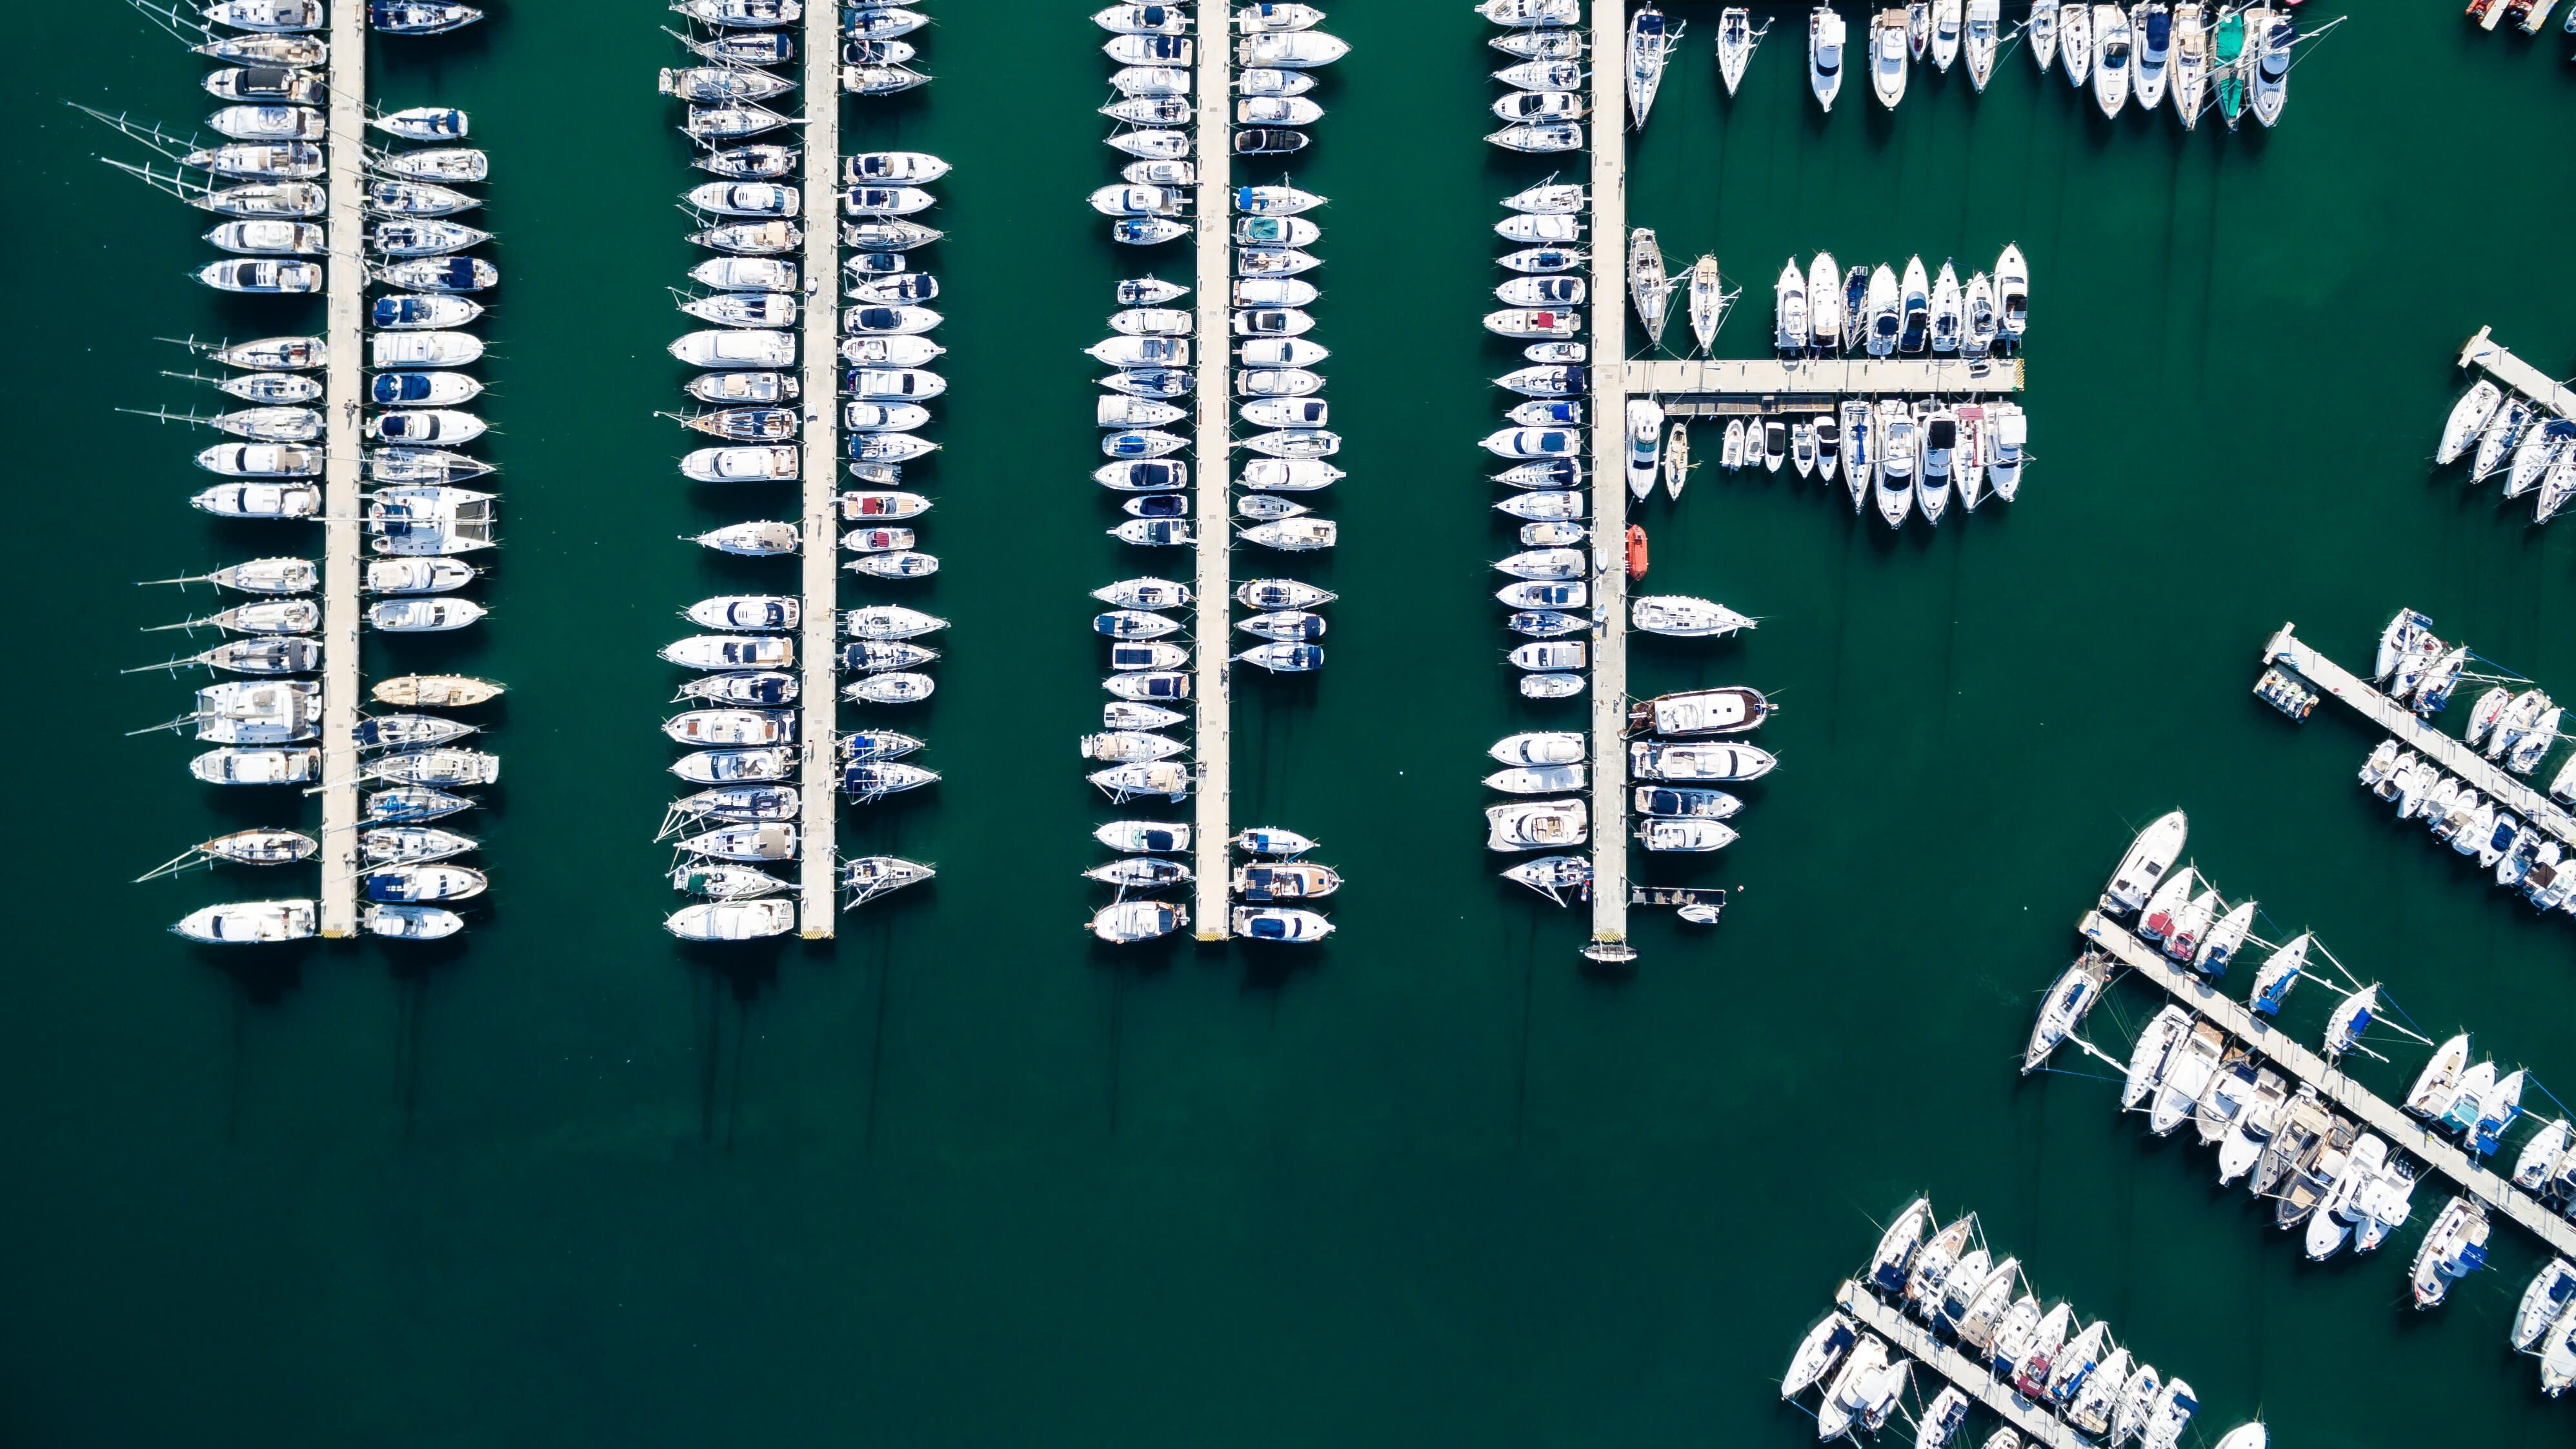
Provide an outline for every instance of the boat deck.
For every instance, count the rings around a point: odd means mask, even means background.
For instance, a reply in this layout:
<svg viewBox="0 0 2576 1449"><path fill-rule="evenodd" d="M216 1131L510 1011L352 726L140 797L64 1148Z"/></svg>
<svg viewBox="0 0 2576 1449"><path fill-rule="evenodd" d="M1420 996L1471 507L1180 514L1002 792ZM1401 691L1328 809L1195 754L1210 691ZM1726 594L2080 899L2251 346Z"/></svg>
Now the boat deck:
<svg viewBox="0 0 2576 1449"><path fill-rule="evenodd" d="M326 167L330 254L326 263L325 446L322 581L322 745L319 928L324 937L345 938L357 935L359 762L355 732L362 700L360 587L363 573L361 433L367 264L363 250L366 137L366 7L345 2L330 8Z"/></svg>
<svg viewBox="0 0 2576 1449"><path fill-rule="evenodd" d="M805 292L801 339L803 420L801 466L800 813L801 852L798 880L801 936L808 940L833 937L837 916L835 891L837 806L838 517L840 411L838 379L840 138L839 5L817 3L806 6L800 44L804 61L804 244L801 269Z"/></svg>
<svg viewBox="0 0 2576 1449"><path fill-rule="evenodd" d="M1627 391L1659 398L1669 415L1677 417L1762 415L1815 411L1848 397L1921 396L1975 397L2016 393L2024 387L2024 362L2018 358L1984 361L1857 357L1783 361L1770 359L1652 360L1629 362L1626 371Z"/></svg>
<svg viewBox="0 0 2576 1449"><path fill-rule="evenodd" d="M2361 1086L2336 1066L2174 962L2096 910L2079 921L2078 932L2110 952L2121 963L2157 985L2301 1083L2309 1085L2335 1107L2439 1173L2455 1189L2467 1193L2530 1231L2559 1256L2576 1255L2576 1224L2476 1161L2454 1142Z"/></svg>
<svg viewBox="0 0 2576 1449"><path fill-rule="evenodd" d="M1193 450L1198 477L1194 496L1195 744L1198 760L1194 814L1194 927L1199 941L1223 941L1230 935L1231 740L1230 641L1232 635L1230 554L1233 537L1231 490L1230 252L1232 55L1231 14L1227 0L1198 0L1195 152L1196 182L1193 225L1195 336L1198 345Z"/></svg>
<svg viewBox="0 0 2576 1449"><path fill-rule="evenodd" d="M2576 390L2565 386L2493 341L2490 327L2483 327L2465 343L2457 365L2483 369L2503 385L2566 418L2576 419Z"/></svg>
<svg viewBox="0 0 2576 1449"><path fill-rule="evenodd" d="M1966 1356L1853 1280L1846 1280L1837 1293L1836 1306L1862 1326L1876 1333L1894 1348L1956 1385L1962 1392L2008 1422L2027 1443L2045 1445L2049 1449L2094 1449L2067 1423L2020 1396L1982 1364Z"/></svg>
<svg viewBox="0 0 2576 1449"><path fill-rule="evenodd" d="M2263 663L2286 665L2325 694L2345 704L2416 752L2462 779L2567 846L2576 846L2576 819L2538 789L2495 764L2461 740L2435 729L2425 720L2295 638L2293 624L2285 624L2265 645Z"/></svg>
<svg viewBox="0 0 2576 1449"><path fill-rule="evenodd" d="M1625 738L1628 704L1625 443L1625 406L1633 367L1625 361L1628 231L1625 203L1625 65L1625 0L1592 0L1591 54L1599 60L1592 73L1590 180L1592 256L1592 469L1594 625L1589 686L1591 783L1592 932L1585 955L1606 964L1634 959L1628 939L1628 804Z"/></svg>

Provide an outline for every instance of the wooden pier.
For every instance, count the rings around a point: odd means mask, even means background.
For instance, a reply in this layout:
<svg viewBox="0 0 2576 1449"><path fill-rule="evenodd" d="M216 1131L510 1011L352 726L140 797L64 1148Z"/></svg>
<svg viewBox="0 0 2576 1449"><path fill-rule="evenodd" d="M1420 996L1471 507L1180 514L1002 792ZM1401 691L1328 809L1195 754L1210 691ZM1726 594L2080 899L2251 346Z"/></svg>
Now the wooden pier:
<svg viewBox="0 0 2576 1449"><path fill-rule="evenodd" d="M1626 391L1656 397L1673 417L1764 415L1825 410L1847 397L1926 396L1991 396L2019 392L2024 386L2024 363L2018 358L1983 360L1856 357L1804 359L1643 360L1626 364Z"/></svg>
<svg viewBox="0 0 2576 1449"><path fill-rule="evenodd" d="M2534 826L2569 846L2576 846L2576 819L2539 790L2495 764L2465 742L2436 730L2430 723L2295 638L2293 624L2285 623L2264 648L2263 663L2285 665L2330 697L2339 700L2425 758L2472 785Z"/></svg>
<svg viewBox="0 0 2576 1449"><path fill-rule="evenodd" d="M1590 183L1591 211L1592 385L1591 472L1593 574L1590 704L1592 933L1584 955L1605 965L1634 961L1628 935L1627 642L1625 415L1629 376L1625 343L1628 235L1625 207L1625 67L1614 59L1624 54L1627 23L1624 0L1592 0L1591 53L1603 62L1592 67Z"/></svg>
<svg viewBox="0 0 2576 1449"><path fill-rule="evenodd" d="M357 935L359 762L355 734L362 699L360 586L363 572L362 401L364 389L364 320L368 279L363 201L367 118L365 5L344 0L330 7L326 165L327 205L325 416L322 585L322 743L319 928L324 937L345 938Z"/></svg>
<svg viewBox="0 0 2576 1449"><path fill-rule="evenodd" d="M1836 1307L1862 1326L1888 1341L1890 1346L1944 1377L1972 1399L2003 1418L2028 1442L2052 1449L2094 1449L2067 1422L2019 1395L1987 1366L1935 1337L1930 1331L1866 1290L1857 1280L1846 1280L1836 1294ZM1963 1445L1971 1441L1963 1435L1956 1441Z"/></svg>
<svg viewBox="0 0 2576 1449"><path fill-rule="evenodd" d="M1232 633L1230 555L1233 532L1231 513L1231 193L1232 41L1230 0L1198 0L1195 144L1196 190L1193 225L1196 368L1194 436L1195 634L1194 652L1195 744L1198 760L1194 816L1194 923L1197 939L1213 943L1230 937L1231 738L1230 647Z"/></svg>
<svg viewBox="0 0 2576 1449"><path fill-rule="evenodd" d="M2214 984L2181 967L2096 910L2077 923L2079 933L2265 1058L2349 1116L2447 1178L2453 1186L2527 1229L2560 1256L2576 1255L2576 1224L2474 1159L2451 1140L2364 1088L2332 1063L2217 990Z"/></svg>
<svg viewBox="0 0 2576 1449"><path fill-rule="evenodd" d="M838 384L840 299L839 256L840 139L839 4L811 3L805 9L801 42L804 65L804 244L801 266L805 303L802 318L801 588L799 729L801 850L798 886L801 936L809 940L833 937L836 920L836 827L840 780L836 761L839 634L837 603L840 388Z"/></svg>
<svg viewBox="0 0 2576 1449"><path fill-rule="evenodd" d="M2460 367L2478 367L2491 375L2502 385L2525 396L2563 418L2576 419L2576 393L2492 340L2490 327L2483 327L2465 344L2457 362Z"/></svg>

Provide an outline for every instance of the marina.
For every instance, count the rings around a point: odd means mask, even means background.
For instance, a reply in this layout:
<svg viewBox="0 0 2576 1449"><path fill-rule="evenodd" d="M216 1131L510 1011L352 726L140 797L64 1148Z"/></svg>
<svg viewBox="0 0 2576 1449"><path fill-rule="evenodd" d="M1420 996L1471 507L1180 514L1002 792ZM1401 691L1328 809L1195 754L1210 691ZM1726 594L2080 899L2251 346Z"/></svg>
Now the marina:
<svg viewBox="0 0 2576 1449"><path fill-rule="evenodd" d="M199 655L303 661L319 704L326 505L309 525L207 521L178 415L296 406L267 398L191 406L163 335L223 339L329 332L326 297L217 297L182 280L220 218L174 205L86 154L124 145L52 95L25 101L28 190L57 218L26 228L20 584L112 710L47 753L87 790L30 883L62 904L34 937L11 1059L45 1108L15 1127L32 1438L188 1432L179 1404L268 1438L413 1422L510 1442L588 1405L603 1434L1398 1440L1423 1424L1506 1448L1586 1436L1815 1443L1817 1396L1774 1391L1799 1336L1918 1187L2032 1261L2029 1293L2106 1314L2205 1392L2180 1449L2260 1411L2282 1444L2545 1442L2568 1420L2506 1350L2539 1245L2497 1221L2492 1264L2417 1313L2399 1284L2455 1187L2427 1171L2413 1216L2372 1261L2307 1263L2270 1200L2210 1190L2210 1152L2103 1112L2102 1068L2062 1047L2063 1076L2014 1076L2046 975L2093 942L2068 940L2084 842L2190 795L2201 856L2308 910L2354 969L2387 969L2416 1026L2474 1022L2499 1065L2569 1063L2565 915L2535 916L2347 790L2376 729L2292 735L2232 648L2300 619L2300 636L2370 680L2368 630L2401 600L2483 648L2517 691L2570 685L2564 532L2424 475L2434 423L2473 378L2432 364L2493 317L2535 368L2565 370L2555 286L2461 262L2427 191L2566 211L2513 137L2564 133L2564 45L2442 44L2463 27L2361 15L2299 78L2302 118L2253 142L2102 123L2089 96L1913 69L1912 112L1819 122L1797 67L1809 4L1749 12L1771 27L1729 93L1723 7L1663 1L1676 40L1645 130L1623 129L1618 244L1662 231L1673 267L1723 252L1752 303L1720 349L1753 352L1770 272L1827 244L1985 266L2007 236L2029 248L2066 346L2010 398L2045 414L2043 495L1987 527L1888 531L1790 479L1720 471L1727 422L1801 418L1763 395L1635 390L1647 357L1574 362L1581 428L1660 411L1671 501L1628 494L1622 521L1652 532L1653 572L1624 582L1627 722L1604 758L1591 615L1576 633L1506 634L1495 588L1570 583L1626 553L1473 444L1540 399L1487 385L1543 362L1478 329L1506 193L1583 181L1591 160L1493 153L1490 33L1469 3L1332 7L1358 50L1316 90L1264 97L1231 63L1235 101L1312 98L1333 107L1302 155L1224 154L1233 191L1283 167L1330 200L1312 333L1352 475L1324 493L1268 491L1199 436L1234 349L1202 261L1207 48L1240 54L1233 15L1190 8L1191 135L1162 169L1194 194L1185 239L1113 245L1081 196L1132 159L1102 149L1107 76L1091 14L935 5L937 19L889 40L772 33L806 49L751 69L810 86L818 47L930 55L933 86L845 104L835 156L806 163L811 105L794 87L757 100L797 155L794 249L723 258L684 243L671 202L711 181L656 68L700 68L663 3L495 6L459 43L368 37L370 107L468 105L493 153L483 416L512 499L507 550L371 558L360 502L359 710L503 726L508 789L475 810L404 826L403 849L480 838L494 883L442 950L338 943L231 952L161 930L212 901L320 895L317 810L300 788L201 788L173 737L114 733L266 676L118 668ZM946 397L870 413L815 371L860 252L835 237L837 273L808 261L830 172L874 146L956 162L902 278L938 273ZM669 287L711 312L778 302L698 281L717 260L791 263L794 481L697 482L696 449L736 441L657 420L687 381ZM655 839L675 743L660 726L721 674L778 674L794 812L776 822L699 821L690 860ZM1090 479L1112 285L1148 274L1201 285L1180 311L1195 394L1118 425L1186 435L1188 492L1108 494ZM1627 945L1652 969L1616 980L1575 955L1594 940L1590 835L1559 871L1569 912L1495 877L1560 849L1482 852L1479 810L1512 803L1593 805L1612 774L1638 839L1745 837L1722 852L1624 855ZM1217 873L1269 892L1333 879L1248 862L1238 839L1275 816L1348 876L1327 950L1185 944L1242 903L1202 867L1210 841L1094 843L1112 821L1198 826L1208 802L1085 782L1203 784L1230 757ZM1919 1349L1897 1412L1865 1443L2063 1449L2072 1430L1865 1287L1842 1311L1902 1364ZM1649 699L1758 682L1783 770L1752 787L1633 777ZM31 36L109 111L171 105L184 137L203 66L137 26L31 12ZM1341 589L1330 676L1230 680L1217 744L1206 728L1207 657L1270 643L1237 591L1263 574ZM816 473L948 557L937 579L814 588ZM732 947L672 939L674 866L708 878L774 874L784 935ZM805 834L817 741L868 733L940 784L872 805L831 799L824 846ZM263 1333L198 1335L147 1394L98 1391L137 1324L184 1336L239 1296L231 1261L273 1265ZM491 712L365 702L404 667L507 673ZM655 651L687 633L775 639L804 653L774 670L666 668ZM1110 660L1182 661L1199 695L1102 718ZM133 588L144 577L310 559L301 595ZM1349 547L1294 559L1239 536L1286 501L1336 518ZM1084 928L1114 892L1194 910L1133 948ZM1051 1343L1063 1373L966 1392L995 1341ZM368 614L490 605L485 624L437 639L373 636ZM769 557L714 556L674 535L783 519L795 546ZM372 593L370 564L484 566L462 590ZM819 854L870 904L804 943ZM1582 732L1572 770L1480 759L1489 741ZM844 619L898 606L954 619L935 635L834 638ZM528 1357L524 1323L579 1349L455 1393L476 1365ZM944 446L886 463L847 451L868 423ZM137 491L118 560L95 557L102 491ZM1792 1164L1801 1202L1764 1211L1743 1163ZM1744 610L1742 633L1675 637L1703 594ZM1175 606L1090 598L1145 575L1197 590ZM2179 998L2133 982L2112 998L2127 1027ZM936 889L852 857L886 850L940 866ZM474 855L421 861L423 889L461 891ZM1209 1303L1264 1306L1230 1336L1192 1329ZM2121 647L2130 665L2070 687L2062 663ZM211 870L120 884L193 842ZM1625 370L1617 413L1593 408L1596 366ZM1228 543L1220 589L1197 566L1213 524ZM2436 121L2360 124L2402 94ZM2402 1108L2387 1065L2340 1067Z"/></svg>
<svg viewBox="0 0 2576 1449"><path fill-rule="evenodd" d="M2264 666L2284 666L2404 745L2484 793L2566 847L2576 847L2576 818L2538 789L2506 772L2464 741L2435 730L2429 722L2296 638L2295 625L2286 623L2265 644L2262 655Z"/></svg>
<svg viewBox="0 0 2576 1449"><path fill-rule="evenodd" d="M2576 1222L2542 1203L2435 1132L2357 1083L2348 1073L2218 991L2214 984L2178 967L2101 911L2090 911L2077 924L2077 933L2107 951L2114 959L2279 1068L2287 1076L2425 1164L2451 1186L2518 1225L2559 1256L2576 1255Z"/></svg>

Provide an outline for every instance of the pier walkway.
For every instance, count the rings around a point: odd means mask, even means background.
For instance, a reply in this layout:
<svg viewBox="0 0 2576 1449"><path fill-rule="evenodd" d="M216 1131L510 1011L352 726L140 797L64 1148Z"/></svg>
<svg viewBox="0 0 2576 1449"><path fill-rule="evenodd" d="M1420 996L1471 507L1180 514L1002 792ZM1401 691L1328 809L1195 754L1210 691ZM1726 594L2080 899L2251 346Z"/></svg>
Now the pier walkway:
<svg viewBox="0 0 2576 1449"><path fill-rule="evenodd" d="M2055 1449L2093 1449L2069 1424L2017 1394L1985 1366L1935 1337L1929 1330L1867 1291L1857 1280L1846 1280L1836 1294L1836 1306L1860 1325L1886 1339L1891 1346L1944 1377L1972 1399L1998 1415L2019 1432L2025 1442Z"/></svg>
<svg viewBox="0 0 2576 1449"><path fill-rule="evenodd" d="M1658 398L1673 417L1744 415L1817 411L1847 397L1918 395L1983 396L2016 393L2024 387L2024 364L2019 358L1986 360L1857 357L1791 360L1749 359L1631 361L1626 368L1626 391Z"/></svg>
<svg viewBox="0 0 2576 1449"><path fill-rule="evenodd" d="M2501 384L2529 398L2563 418L2576 419L2576 393L2492 340L2491 327L2482 327L2464 346L2457 363L2462 367L2477 366L2493 376Z"/></svg>
<svg viewBox="0 0 2576 1449"><path fill-rule="evenodd" d="M1591 54L1606 61L1593 67L1591 107L1592 396L1591 471L1594 614L1589 692L1591 781L1592 937L1583 954L1605 965L1632 961L1636 953L1628 941L1628 803L1625 732L1628 706L1625 446L1627 246L1625 199L1625 66L1606 59L1623 55L1627 25L1624 0L1592 0Z"/></svg>
<svg viewBox="0 0 2576 1449"><path fill-rule="evenodd" d="M2460 739L2439 732L2420 716L2296 639L2293 624L2285 623L2264 647L2264 665L2282 664L2400 740L2409 748L2463 780L2565 845L2576 846L2576 819L2538 789L2500 767Z"/></svg>
<svg viewBox="0 0 2576 1449"><path fill-rule="evenodd" d="M363 200L367 143L366 6L344 2L330 7L326 165L327 209L325 413L322 587L322 741L319 930L327 938L357 935L359 762L355 732L364 688L361 668L362 476L363 328L368 278Z"/></svg>
<svg viewBox="0 0 2576 1449"><path fill-rule="evenodd" d="M2455 1186L2524 1227L2560 1256L2576 1256L2576 1224L2476 1161L2452 1141L2361 1086L2332 1063L2218 991L2212 983L2179 966L2096 910L2077 923L2079 933L2265 1058L2366 1127L2428 1165Z"/></svg>
<svg viewBox="0 0 2576 1449"><path fill-rule="evenodd" d="M840 136L839 5L814 2L805 8L801 46L804 62L804 244L801 266L805 300L801 338L803 418L801 463L800 768L801 853L798 880L801 936L809 940L833 937L836 921L837 732L839 616L837 609L840 390L838 384L840 298L839 259Z"/></svg>
<svg viewBox="0 0 2576 1449"><path fill-rule="evenodd" d="M1234 535L1231 516L1231 196L1232 36L1230 0L1198 0L1195 142L1196 194L1193 225L1196 376L1193 452L1198 473L1194 497L1195 745L1198 761L1194 817L1195 934L1200 941L1223 941L1230 937L1231 739L1230 645L1232 636L1230 552Z"/></svg>

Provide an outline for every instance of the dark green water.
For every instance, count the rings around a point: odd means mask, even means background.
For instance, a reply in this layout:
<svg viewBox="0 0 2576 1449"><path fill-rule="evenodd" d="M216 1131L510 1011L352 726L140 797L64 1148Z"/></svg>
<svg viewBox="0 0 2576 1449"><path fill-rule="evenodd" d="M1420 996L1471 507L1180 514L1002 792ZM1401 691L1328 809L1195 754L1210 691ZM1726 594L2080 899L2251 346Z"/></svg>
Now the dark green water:
<svg viewBox="0 0 2576 1449"><path fill-rule="evenodd" d="M2308 925L2437 1036L2465 1025L2546 1080L2576 1081L2571 944L2353 788L2370 737L2344 716L2294 729L2247 697L2260 641L2283 620L2355 664L2397 604L2566 693L2576 534L2537 535L2428 465L2460 339L2483 323L2546 369L2576 351L2565 47L2465 32L2451 4L2372 5L2298 69L2286 128L2267 137L2111 124L2015 54L1986 97L1920 76L1894 119L1852 88L1828 123L1806 101L1794 11L1730 107L1717 100L1704 6L1637 155L1631 217L1750 285L1727 350L1760 347L1764 284L1784 256L2032 258L2034 465L2019 505L1893 541L1814 488L1703 471L1681 506L1651 506L1656 587L1716 596L1766 621L1740 646L1641 649L1638 691L1745 680L1784 701L1743 841L1691 879L1743 888L1714 935L1643 920L1633 982L1577 974L1582 922L1496 880L1479 843L1484 744L1549 717L1514 696L1486 562L1509 548L1477 450L1509 351L1484 341L1495 198L1543 171L1483 147L1494 55L1465 3L1349 5L1307 185L1330 194L1320 317L1346 455L1330 670L1302 686L1248 688L1238 730L1238 814L1311 832L1348 876L1333 944L1276 973L1231 952L1109 957L1082 935L1097 807L1070 744L1098 715L1086 589L1134 568L1093 485L1090 342L1123 268L1080 198L1115 174L1095 116L1105 69L1085 5L956 7L925 45L926 95L859 116L862 138L943 152L948 397L926 541L947 563L923 604L955 620L925 726L946 782L856 823L852 842L938 862L936 886L853 920L837 944L711 962L660 933L666 640L685 601L777 572L718 568L672 536L748 510L693 501L675 475L672 285L692 259L670 200L694 180L651 72L674 56L651 3L522 3L458 41L378 45L380 97L467 106L498 167L489 207L506 281L487 329L506 541L480 637L433 656L515 684L494 736L507 782L477 821L498 886L462 949L423 961L364 947L243 960L184 948L163 923L252 883L123 884L190 841L271 813L192 785L179 743L118 736L181 707L136 629L182 606L128 584L276 549L188 512L193 440L110 408L191 401L152 335L288 330L185 282L204 222L88 159L113 145L61 98L190 122L198 65L109 4L21 14L32 71L6 100L20 151L19 303L11 599L52 621L84 708L11 738L78 793L23 807L7 1070L0 1438L25 1445L731 1443L823 1437L895 1444L1800 1444L1813 1432L1771 1390L1789 1346L1905 1196L1980 1209L1996 1245L2200 1393L2212 1427L2262 1412L2286 1445L2568 1444L2571 1420L2504 1345L2505 1318L2538 1257L2515 1232L2436 1315L2403 1306L2412 1228L2378 1258L2311 1267L2191 1150L2118 1119L2105 1084L2012 1074L2033 1001L2132 826L2181 804L2199 863L2285 934Z"/></svg>

